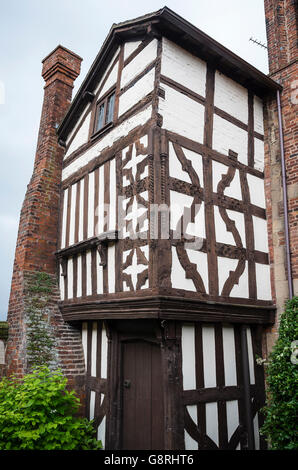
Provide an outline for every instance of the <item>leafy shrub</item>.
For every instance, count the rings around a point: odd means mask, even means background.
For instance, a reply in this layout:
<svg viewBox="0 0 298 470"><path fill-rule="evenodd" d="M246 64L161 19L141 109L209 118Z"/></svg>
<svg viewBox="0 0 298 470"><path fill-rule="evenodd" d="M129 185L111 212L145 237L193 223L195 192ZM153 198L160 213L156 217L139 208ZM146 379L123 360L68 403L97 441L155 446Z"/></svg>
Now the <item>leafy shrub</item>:
<svg viewBox="0 0 298 470"><path fill-rule="evenodd" d="M298 297L295 297L287 302L285 310L281 316L278 339L271 354L267 372L268 394L267 406L263 410L265 414L265 421L261 431L262 435L266 435L272 449L277 450L291 450L298 449L298 437L297 433L298 411L298 365L291 361L292 349L291 344L298 339L298 325L297 321L298 305Z"/></svg>
<svg viewBox="0 0 298 470"><path fill-rule="evenodd" d="M76 416L80 405L74 391L66 391L67 379L63 377L61 371L50 371L48 367L44 366L33 369L33 373L27 374L21 381L14 377L4 378L0 383L0 450L96 450L101 448L101 442L96 440L94 426L85 418L80 418Z"/></svg>

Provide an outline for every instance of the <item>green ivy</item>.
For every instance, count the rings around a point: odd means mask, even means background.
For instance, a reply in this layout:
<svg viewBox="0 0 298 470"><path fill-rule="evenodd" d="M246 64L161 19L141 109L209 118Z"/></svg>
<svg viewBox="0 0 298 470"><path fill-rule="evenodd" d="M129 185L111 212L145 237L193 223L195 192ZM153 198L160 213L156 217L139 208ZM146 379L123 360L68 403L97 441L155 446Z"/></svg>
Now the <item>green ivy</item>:
<svg viewBox="0 0 298 470"><path fill-rule="evenodd" d="M271 448L275 450L291 450L298 449L298 436L297 432L298 412L298 365L291 360L292 352L292 343L298 339L298 325L297 321L298 305L298 297L295 297L288 301L284 312L281 316L279 330L279 337L270 356L270 359L267 371L268 397L266 406L263 410L265 417L265 421L260 433L266 436Z"/></svg>
<svg viewBox="0 0 298 470"><path fill-rule="evenodd" d="M0 383L0 450L97 450L101 448L101 442L96 440L96 432L91 421L76 416L80 403L74 392L66 389L67 380L59 370L51 371L45 365L34 369L32 373L28 374L21 380L12 377L3 379Z"/></svg>

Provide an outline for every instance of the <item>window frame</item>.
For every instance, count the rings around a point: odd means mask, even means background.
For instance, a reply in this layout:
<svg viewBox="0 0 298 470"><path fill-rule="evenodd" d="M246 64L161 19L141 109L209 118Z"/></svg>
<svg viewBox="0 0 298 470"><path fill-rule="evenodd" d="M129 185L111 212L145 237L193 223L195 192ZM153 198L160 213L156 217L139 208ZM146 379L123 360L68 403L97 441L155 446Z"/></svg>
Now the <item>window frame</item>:
<svg viewBox="0 0 298 470"><path fill-rule="evenodd" d="M97 136L105 131L114 125L115 117L115 107L116 91L116 87L115 87L111 90L110 90L103 96L97 101L95 108L94 121L93 120L92 138ZM108 110L108 107L109 99L114 95L113 113L112 120L108 122L106 122ZM103 104L104 106L104 115L103 120L104 124L103 125L100 129L96 130L97 125L98 121L99 110Z"/></svg>

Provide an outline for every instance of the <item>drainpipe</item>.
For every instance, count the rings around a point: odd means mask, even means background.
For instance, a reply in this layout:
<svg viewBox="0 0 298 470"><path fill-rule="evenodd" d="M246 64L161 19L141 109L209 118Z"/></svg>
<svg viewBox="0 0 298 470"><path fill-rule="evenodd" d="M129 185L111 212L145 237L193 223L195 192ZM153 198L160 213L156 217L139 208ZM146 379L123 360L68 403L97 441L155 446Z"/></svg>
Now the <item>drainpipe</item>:
<svg viewBox="0 0 298 470"><path fill-rule="evenodd" d="M292 273L290 253L289 227L288 216L287 192L286 179L286 170L285 165L284 146L283 136L282 121L281 106L280 97L280 92L281 91L277 90L277 96L278 118L279 132L281 157L282 175L283 202L284 218L285 232L286 252L287 268L288 278L289 296L290 300L293 296L293 288Z"/></svg>

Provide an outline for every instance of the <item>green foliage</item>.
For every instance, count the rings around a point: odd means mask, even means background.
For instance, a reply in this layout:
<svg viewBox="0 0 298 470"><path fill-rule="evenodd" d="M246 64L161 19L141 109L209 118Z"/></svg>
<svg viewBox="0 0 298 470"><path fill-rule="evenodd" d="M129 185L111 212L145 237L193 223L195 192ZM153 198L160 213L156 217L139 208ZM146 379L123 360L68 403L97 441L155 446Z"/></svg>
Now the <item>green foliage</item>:
<svg viewBox="0 0 298 470"><path fill-rule="evenodd" d="M96 440L96 432L92 423L85 418L76 417L79 407L79 399L75 396L75 392L66 390L67 379L63 377L59 370L51 371L45 366L34 369L32 373L26 375L23 380L19 380L14 377L3 379L0 383L0 450L97 450L101 448L101 442Z"/></svg>
<svg viewBox="0 0 298 470"><path fill-rule="evenodd" d="M291 358L292 352L291 343L298 339L298 325L297 321L298 305L298 297L295 297L287 302L285 310L281 317L279 331L279 337L270 356L270 361L267 370L268 396L267 405L263 410L265 414L265 421L261 431L262 435L266 435L272 449L277 450L291 450L298 449L298 437L297 433L298 411L298 365L291 362Z"/></svg>

